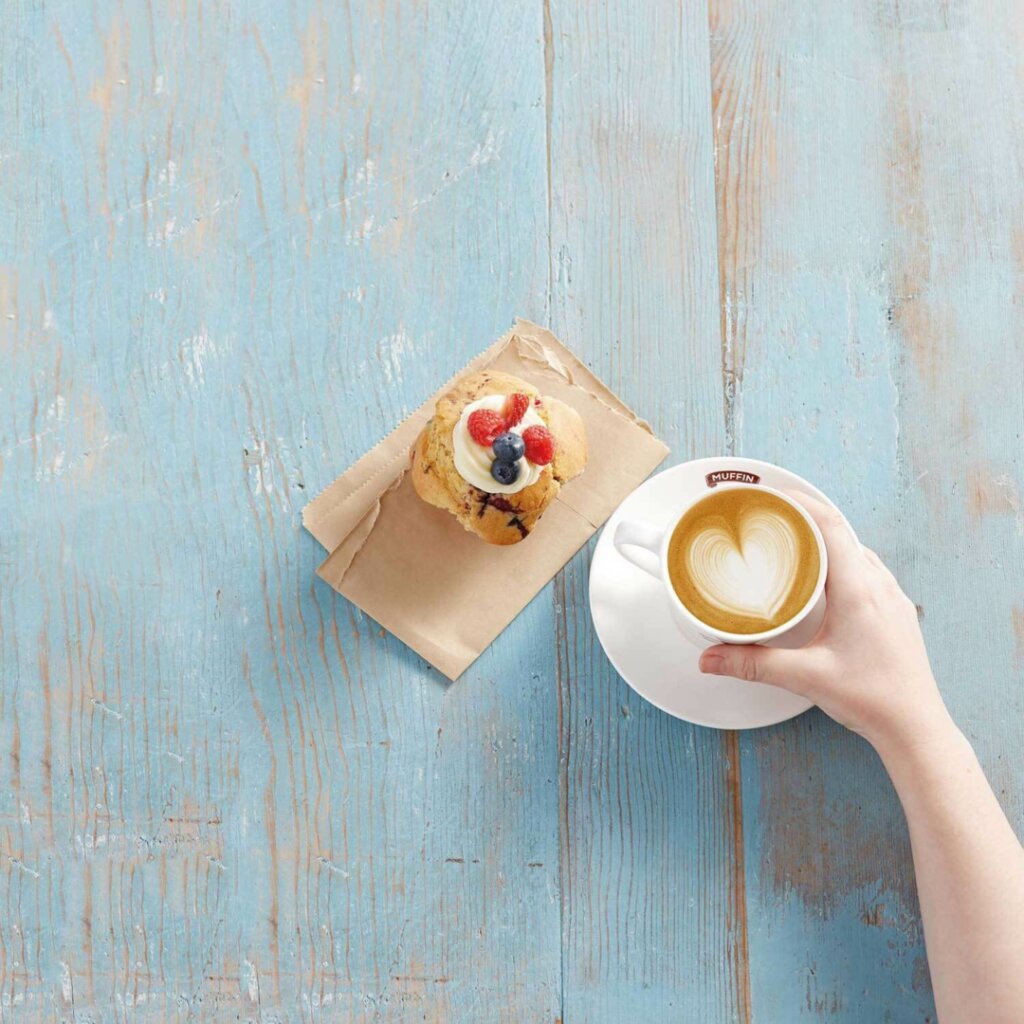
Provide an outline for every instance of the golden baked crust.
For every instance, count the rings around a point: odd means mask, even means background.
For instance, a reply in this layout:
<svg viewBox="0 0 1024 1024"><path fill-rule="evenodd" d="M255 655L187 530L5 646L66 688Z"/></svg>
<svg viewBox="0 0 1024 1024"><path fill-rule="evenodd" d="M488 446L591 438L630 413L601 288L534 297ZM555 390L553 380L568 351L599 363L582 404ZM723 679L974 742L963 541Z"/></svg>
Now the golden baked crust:
<svg viewBox="0 0 1024 1024"><path fill-rule="evenodd" d="M555 438L555 456L534 483L513 494L491 494L469 484L458 472L454 464L453 433L466 405L486 395L524 392L533 399L539 396L537 390L518 377L498 371L484 370L462 377L438 400L433 418L425 426L413 448L411 470L414 487L421 498L429 503L452 512L464 527L492 544L505 545L517 543L530 533L563 484L583 470L586 462L585 432L580 417L572 408L557 400L540 396L542 403L534 408Z"/></svg>

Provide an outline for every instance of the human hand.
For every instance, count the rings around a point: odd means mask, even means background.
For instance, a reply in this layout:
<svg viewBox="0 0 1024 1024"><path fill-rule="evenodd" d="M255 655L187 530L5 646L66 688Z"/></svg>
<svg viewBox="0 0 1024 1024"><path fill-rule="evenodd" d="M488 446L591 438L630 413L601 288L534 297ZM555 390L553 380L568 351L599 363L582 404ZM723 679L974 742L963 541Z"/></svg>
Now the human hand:
<svg viewBox="0 0 1024 1024"><path fill-rule="evenodd" d="M841 515L829 505L797 492L790 493L818 523L828 552L827 607L823 626L810 645L795 650L752 645L718 645L705 651L700 660L701 671L776 685L810 699L836 721L866 737L876 747L913 745L950 721L931 671L914 604L905 596L891 572L874 552L858 544Z"/></svg>

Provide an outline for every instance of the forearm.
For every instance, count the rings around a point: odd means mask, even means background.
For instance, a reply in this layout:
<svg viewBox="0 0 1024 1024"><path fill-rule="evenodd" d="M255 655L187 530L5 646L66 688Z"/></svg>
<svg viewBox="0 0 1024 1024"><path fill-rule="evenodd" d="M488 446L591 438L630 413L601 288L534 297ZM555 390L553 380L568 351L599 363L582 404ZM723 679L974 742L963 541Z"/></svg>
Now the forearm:
<svg viewBox="0 0 1024 1024"><path fill-rule="evenodd" d="M988 784L970 746L948 716L931 673L917 609L878 556L858 542L839 512L810 497L798 496L819 527L828 551L828 608L822 628L810 644L795 650L752 645L719 645L702 653L701 670L781 686L812 700L831 717L869 739L881 755L902 802L908 820L932 979L941 1024L1023 1024L1024 1008L1024 853Z"/></svg>
<svg viewBox="0 0 1024 1024"><path fill-rule="evenodd" d="M984 775L970 744L944 714L927 737L919 742L877 746L902 803L908 821L928 955L940 1024L1018 1024L1024 1020L1024 946L1020 943L1024 918L1024 852Z"/></svg>

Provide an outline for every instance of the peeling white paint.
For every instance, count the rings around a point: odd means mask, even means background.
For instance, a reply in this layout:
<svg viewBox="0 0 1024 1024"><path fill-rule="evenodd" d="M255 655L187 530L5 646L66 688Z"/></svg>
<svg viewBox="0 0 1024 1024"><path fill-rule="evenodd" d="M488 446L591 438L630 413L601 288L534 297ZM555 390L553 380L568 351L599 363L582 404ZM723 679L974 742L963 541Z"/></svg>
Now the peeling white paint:
<svg viewBox="0 0 1024 1024"><path fill-rule="evenodd" d="M413 352L413 338L400 327L398 331L380 339L377 346L381 357L381 366L386 379L389 384L401 383L403 370L402 363L404 357Z"/></svg>
<svg viewBox="0 0 1024 1024"><path fill-rule="evenodd" d="M349 873L333 863L326 856L319 856L318 860L320 864L328 869L332 873L341 875L343 878L348 879L351 877Z"/></svg>
<svg viewBox="0 0 1024 1024"><path fill-rule="evenodd" d="M376 168L375 162L371 159L367 158L362 166L357 169L354 176L356 183L368 186L372 185L374 181Z"/></svg>
<svg viewBox="0 0 1024 1024"><path fill-rule="evenodd" d="M69 1005L73 1005L73 982L70 968L67 962L61 960L61 997L65 1004Z"/></svg>
<svg viewBox="0 0 1024 1024"><path fill-rule="evenodd" d="M168 160L166 166L158 171L157 178L158 185L166 185L169 189L174 187L177 177L177 166L174 160Z"/></svg>
<svg viewBox="0 0 1024 1024"><path fill-rule="evenodd" d="M39 872L31 868L18 858L14 857L8 857L10 863L19 871L32 877L37 879L41 877Z"/></svg>
<svg viewBox="0 0 1024 1024"><path fill-rule="evenodd" d="M94 697L90 698L92 705L106 714L111 716L120 721L123 721L123 715L107 705L102 701Z"/></svg>
<svg viewBox="0 0 1024 1024"><path fill-rule="evenodd" d="M66 401L63 395L58 395L46 408L44 415L47 420L54 421L58 423L64 422L66 415Z"/></svg>
<svg viewBox="0 0 1024 1024"><path fill-rule="evenodd" d="M244 460L244 464L248 467L251 493L255 496L263 494L272 494L274 490L272 471L268 458L268 451L266 441L262 439L255 439L248 446Z"/></svg>
<svg viewBox="0 0 1024 1024"><path fill-rule="evenodd" d="M254 1004L259 1004L260 1000L260 990L258 972L256 966L248 960L243 960L243 967L246 973L246 993L250 1002Z"/></svg>
<svg viewBox="0 0 1024 1024"><path fill-rule="evenodd" d="M205 325L201 325L199 332L183 339L179 345L179 359L182 364L189 383L196 387L200 386L205 382L204 363L208 355L216 355L216 346L210 337Z"/></svg>
<svg viewBox="0 0 1024 1024"><path fill-rule="evenodd" d="M97 444L68 461L66 450L58 450L49 462L36 469L35 478L37 482L49 482L62 476L88 461L117 441L122 439L125 435L116 433L106 436Z"/></svg>

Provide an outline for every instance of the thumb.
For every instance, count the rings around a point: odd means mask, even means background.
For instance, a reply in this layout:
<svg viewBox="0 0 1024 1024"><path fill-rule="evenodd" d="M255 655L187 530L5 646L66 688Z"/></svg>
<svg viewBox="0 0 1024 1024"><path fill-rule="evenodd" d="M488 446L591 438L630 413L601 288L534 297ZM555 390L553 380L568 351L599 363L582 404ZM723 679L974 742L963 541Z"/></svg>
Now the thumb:
<svg viewBox="0 0 1024 1024"><path fill-rule="evenodd" d="M774 648L757 645L740 645L726 644L704 650L699 663L700 670L707 674L730 676L752 682L768 683L787 689L798 690L805 671L808 654L807 650Z"/></svg>

